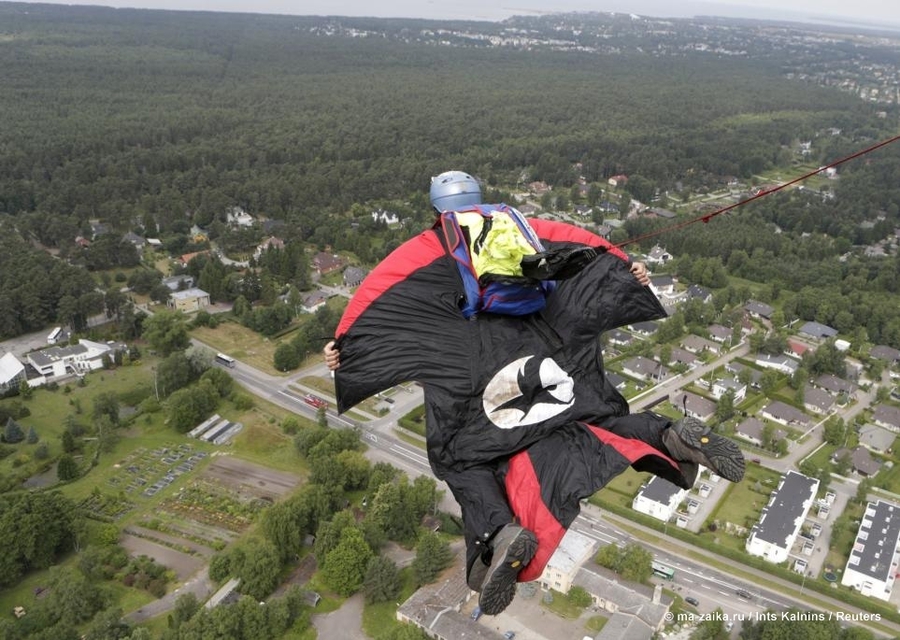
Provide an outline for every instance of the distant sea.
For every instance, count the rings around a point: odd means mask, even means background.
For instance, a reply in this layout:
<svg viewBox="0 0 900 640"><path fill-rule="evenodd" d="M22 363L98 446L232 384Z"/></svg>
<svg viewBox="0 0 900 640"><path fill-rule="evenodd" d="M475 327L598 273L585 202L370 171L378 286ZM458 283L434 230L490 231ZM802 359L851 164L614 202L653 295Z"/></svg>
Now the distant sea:
<svg viewBox="0 0 900 640"><path fill-rule="evenodd" d="M842 11L857 12L854 16L843 16L828 12L824 3L813 12L787 8L803 1L814 7L813 0L724 0L720 1L686 0L675 2L668 0L502 0L496 3L489 0L362 0L39 0L53 4L96 5L152 9L277 14L304 16L360 16L380 18L413 18L443 20L464 20L498 22L515 15L544 15L554 13L589 12L609 12L667 18L687 18L701 16L813 24L854 30L874 30L900 33L900 11L889 0L880 0L886 4L876 4L877 0L859 0L841 5ZM749 3L768 3L775 7L752 6L731 3L741 1ZM866 12L866 6L879 6L878 16Z"/></svg>
<svg viewBox="0 0 900 640"><path fill-rule="evenodd" d="M277 12L301 15L355 15L359 16L423 18L445 20L501 21L514 15L544 15L554 13L583 12L611 12L659 17L686 18L701 16L793 22L858 29L894 31L900 32L900 16L896 23L865 17L846 17L789 10L780 8L766 8L692 0L673 2L669 0L507 0L501 4L483 0L422 1L418 0L384 0L374 3L357 0L304 0L298 4L290 3L291 10ZM265 11L266 0L261 0L259 10ZM772 4L777 6L779 0L771 0ZM847 4L848 11L854 8L852 4Z"/></svg>

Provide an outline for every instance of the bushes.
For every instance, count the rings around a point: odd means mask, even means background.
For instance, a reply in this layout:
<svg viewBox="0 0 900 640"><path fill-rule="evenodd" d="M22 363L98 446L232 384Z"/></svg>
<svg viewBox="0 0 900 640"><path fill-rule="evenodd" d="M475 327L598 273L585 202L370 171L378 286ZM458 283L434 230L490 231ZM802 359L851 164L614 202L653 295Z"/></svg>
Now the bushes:
<svg viewBox="0 0 900 640"><path fill-rule="evenodd" d="M145 590L155 597L160 598L166 594L168 579L166 573L167 569L162 565L157 564L154 560L144 555L130 561L123 574L121 580L124 585Z"/></svg>

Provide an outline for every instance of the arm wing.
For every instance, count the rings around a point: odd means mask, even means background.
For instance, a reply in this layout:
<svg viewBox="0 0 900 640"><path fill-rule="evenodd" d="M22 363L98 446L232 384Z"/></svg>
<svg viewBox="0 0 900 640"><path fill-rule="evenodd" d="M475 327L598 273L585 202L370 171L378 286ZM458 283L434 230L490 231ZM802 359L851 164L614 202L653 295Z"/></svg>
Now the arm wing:
<svg viewBox="0 0 900 640"><path fill-rule="evenodd" d="M435 231L427 231L403 244L380 263L361 284L347 308L336 331L336 344L340 352L341 365L334 376L338 409L342 412L368 397L402 382L414 381L467 391L471 378L471 331L459 308L462 286L457 270Z"/></svg>

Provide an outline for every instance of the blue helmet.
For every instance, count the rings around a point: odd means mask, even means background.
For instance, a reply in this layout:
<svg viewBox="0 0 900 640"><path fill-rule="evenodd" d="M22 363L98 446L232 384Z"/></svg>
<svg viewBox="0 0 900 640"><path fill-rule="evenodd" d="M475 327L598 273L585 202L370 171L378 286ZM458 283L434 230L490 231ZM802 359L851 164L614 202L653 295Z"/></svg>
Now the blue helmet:
<svg viewBox="0 0 900 640"><path fill-rule="evenodd" d="M482 202L481 188L477 180L469 174L459 171L448 171L432 178L430 190L430 199L433 206L438 213L459 210Z"/></svg>

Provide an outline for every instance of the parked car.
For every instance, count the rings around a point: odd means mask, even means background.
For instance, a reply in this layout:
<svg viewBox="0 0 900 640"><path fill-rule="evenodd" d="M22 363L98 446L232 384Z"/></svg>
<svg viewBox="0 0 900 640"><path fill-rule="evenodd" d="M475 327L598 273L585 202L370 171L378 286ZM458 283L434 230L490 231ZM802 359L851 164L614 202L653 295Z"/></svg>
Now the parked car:
<svg viewBox="0 0 900 640"><path fill-rule="evenodd" d="M482 613L480 606L476 606L471 615L471 620L476 621L481 617Z"/></svg>
<svg viewBox="0 0 900 640"><path fill-rule="evenodd" d="M690 596L685 598L685 600L687 603L696 607L699 606L699 601L695 598Z"/></svg>
<svg viewBox="0 0 900 640"><path fill-rule="evenodd" d="M513 640L515 637L515 632L510 630L504 633L504 638L507 640Z"/></svg>

